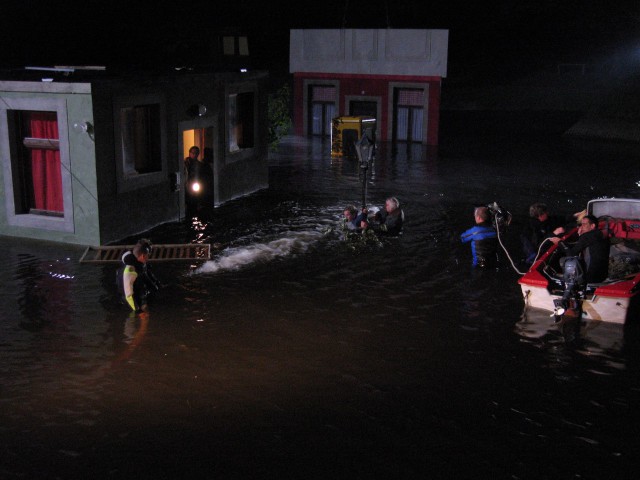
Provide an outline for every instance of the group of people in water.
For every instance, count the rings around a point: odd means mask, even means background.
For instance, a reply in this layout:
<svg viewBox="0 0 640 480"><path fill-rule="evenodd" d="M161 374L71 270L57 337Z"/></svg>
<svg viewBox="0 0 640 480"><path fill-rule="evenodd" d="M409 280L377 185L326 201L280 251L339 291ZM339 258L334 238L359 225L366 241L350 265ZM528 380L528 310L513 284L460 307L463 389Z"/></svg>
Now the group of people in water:
<svg viewBox="0 0 640 480"><path fill-rule="evenodd" d="M400 207L400 203L396 197L390 197L386 199L384 209L376 210L372 215L367 207L363 207L359 212L353 204L344 208L343 229L347 235L351 235L352 239L354 234L359 234L365 239L374 235L382 235L395 236L399 235L402 231L404 219L404 212Z"/></svg>
<svg viewBox="0 0 640 480"><path fill-rule="evenodd" d="M584 266L585 278L588 283L601 282L607 277L609 260L609 239L598 229L598 219L584 211L565 217L551 214L544 203L533 203L529 209L529 216L519 235L523 253L523 263L528 267L543 253L554 244L558 244L566 257L579 257ZM117 276L117 286L123 302L135 313L146 311L148 292L159 289L161 284L151 271L148 262L152 249L151 241L141 238L131 251L125 252ZM382 210L364 208L359 210L353 205L345 206L342 227L347 237L379 242L379 236L397 236L403 231L404 215L397 197L388 197ZM461 234L460 238L463 243L471 243L472 267L482 268L495 267L498 263L498 246L502 227L499 207L495 204L475 207L474 212L475 225ZM576 220L579 225L577 242L569 246L561 242L563 236L575 226Z"/></svg>
<svg viewBox="0 0 640 480"><path fill-rule="evenodd" d="M159 290L163 285L153 273L148 262L153 248L149 239L141 238L131 249L123 254L120 266L116 273L116 285L122 302L132 313L143 314L148 310L147 299L150 293ZM401 233L404 219L404 214L396 197L390 197L386 200L384 209L376 212L369 218L368 209L364 208L359 212L354 206L345 207L343 228L347 231L361 236L365 239L372 239L381 234L394 236ZM197 157L199 152L193 151L192 162L198 162Z"/></svg>
<svg viewBox="0 0 640 480"><path fill-rule="evenodd" d="M552 215L544 203L533 203L529 209L529 217L519 236L524 256L523 262L526 267L531 266L536 259L553 245L559 245L565 257L579 257L584 267L586 283L595 283L604 281L608 275L609 257L609 239L598 229L598 219L584 210L567 217ZM479 206L474 209L475 225L461 234L461 241L471 243L472 265L481 268L497 266L498 257L498 243L500 231L493 216L494 212L487 206ZM564 235L574 227L578 221L578 240L570 246L566 245L561 241Z"/></svg>
<svg viewBox="0 0 640 480"><path fill-rule="evenodd" d="M143 238L138 240L132 249L124 253L121 259L121 263L116 273L116 285L121 301L131 312L142 313L147 312L147 298L151 292L159 290L162 285L152 271L148 261L152 251L152 245L150 240ZM186 181L186 198L187 208L194 209L211 199L213 174L211 166L212 160L212 154L211 149L205 148L204 157L200 157L201 152L199 146L191 146L188 155L184 160L184 173Z"/></svg>

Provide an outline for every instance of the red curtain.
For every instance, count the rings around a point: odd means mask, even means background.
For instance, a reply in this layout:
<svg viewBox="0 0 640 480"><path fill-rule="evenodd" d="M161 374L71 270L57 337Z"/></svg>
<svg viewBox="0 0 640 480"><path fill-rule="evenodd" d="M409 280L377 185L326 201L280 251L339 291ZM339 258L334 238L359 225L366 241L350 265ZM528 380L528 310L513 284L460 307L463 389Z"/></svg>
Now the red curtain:
<svg viewBox="0 0 640 480"><path fill-rule="evenodd" d="M46 149L31 149L31 166L34 197L32 206L37 209L63 213L63 198L60 153L58 149ZM56 112L32 112L29 119L30 134L31 138L59 139L57 116Z"/></svg>

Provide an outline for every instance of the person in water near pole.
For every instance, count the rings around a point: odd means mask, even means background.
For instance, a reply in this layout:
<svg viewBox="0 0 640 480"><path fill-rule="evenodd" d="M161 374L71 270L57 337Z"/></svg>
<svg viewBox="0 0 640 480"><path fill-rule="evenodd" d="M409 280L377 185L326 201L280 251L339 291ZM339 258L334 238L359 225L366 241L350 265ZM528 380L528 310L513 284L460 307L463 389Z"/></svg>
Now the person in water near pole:
<svg viewBox="0 0 640 480"><path fill-rule="evenodd" d="M366 218L366 214L363 212L358 213L357 208L353 205L348 205L344 210L343 230L348 231L354 231L359 229L361 221Z"/></svg>
<svg viewBox="0 0 640 480"><path fill-rule="evenodd" d="M133 249L124 253L122 257L122 265L117 272L116 283L123 302L129 306L133 312L138 313L147 311L147 298L150 291L156 291L160 289L161 285L159 281L153 274L148 263L149 256L152 250L152 245L150 241L146 239L140 239L133 248Z"/></svg>
<svg viewBox="0 0 640 480"><path fill-rule="evenodd" d="M471 266L483 268L494 266L497 264L497 248L498 244L497 233L491 222L491 215L488 207L484 206L475 207L474 214L476 225L467 230L461 234L461 240L464 244L470 241L473 261Z"/></svg>
<svg viewBox="0 0 640 480"><path fill-rule="evenodd" d="M400 207L400 203L396 197L388 197L385 202L385 209L377 212L374 216L375 223L372 224L373 229L378 233L393 236L399 235L402 231L404 219L404 212Z"/></svg>

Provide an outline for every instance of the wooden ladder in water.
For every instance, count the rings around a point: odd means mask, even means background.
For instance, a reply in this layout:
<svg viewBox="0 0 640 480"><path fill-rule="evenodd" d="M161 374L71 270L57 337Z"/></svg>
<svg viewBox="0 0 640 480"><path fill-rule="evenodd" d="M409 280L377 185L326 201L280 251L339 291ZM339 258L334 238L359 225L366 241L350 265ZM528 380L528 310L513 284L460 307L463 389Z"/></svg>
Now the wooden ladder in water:
<svg viewBox="0 0 640 480"><path fill-rule="evenodd" d="M154 244L149 257L149 262L172 261L206 261L210 259L210 244ZM86 249L80 260L80 263L88 263L99 264L121 262L122 257L125 252L133 249L134 245L121 245L117 246L91 246Z"/></svg>

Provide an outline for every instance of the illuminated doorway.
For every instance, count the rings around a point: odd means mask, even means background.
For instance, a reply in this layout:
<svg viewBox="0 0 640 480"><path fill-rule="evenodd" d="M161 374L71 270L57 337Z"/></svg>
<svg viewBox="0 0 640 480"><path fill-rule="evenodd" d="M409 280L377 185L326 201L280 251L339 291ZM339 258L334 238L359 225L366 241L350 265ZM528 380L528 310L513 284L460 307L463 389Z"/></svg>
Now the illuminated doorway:
<svg viewBox="0 0 640 480"><path fill-rule="evenodd" d="M207 172L207 178L202 180L206 180L202 186L206 185L207 191L201 192L201 198L213 206L215 197L214 193L215 185L214 179L216 170L214 154L214 145L215 143L213 127L187 129L182 131L182 177L184 181L185 204L189 199L189 186L186 184L189 182L188 167L189 152L192 147L198 147L199 151L198 160L205 164L205 168L199 168L194 170L200 173ZM193 176L194 169L191 169Z"/></svg>
<svg viewBox="0 0 640 480"><path fill-rule="evenodd" d="M203 159L213 165L213 127L207 128L200 128L183 131L183 158L187 158L189 155L189 149L193 146L197 146L200 150Z"/></svg>

